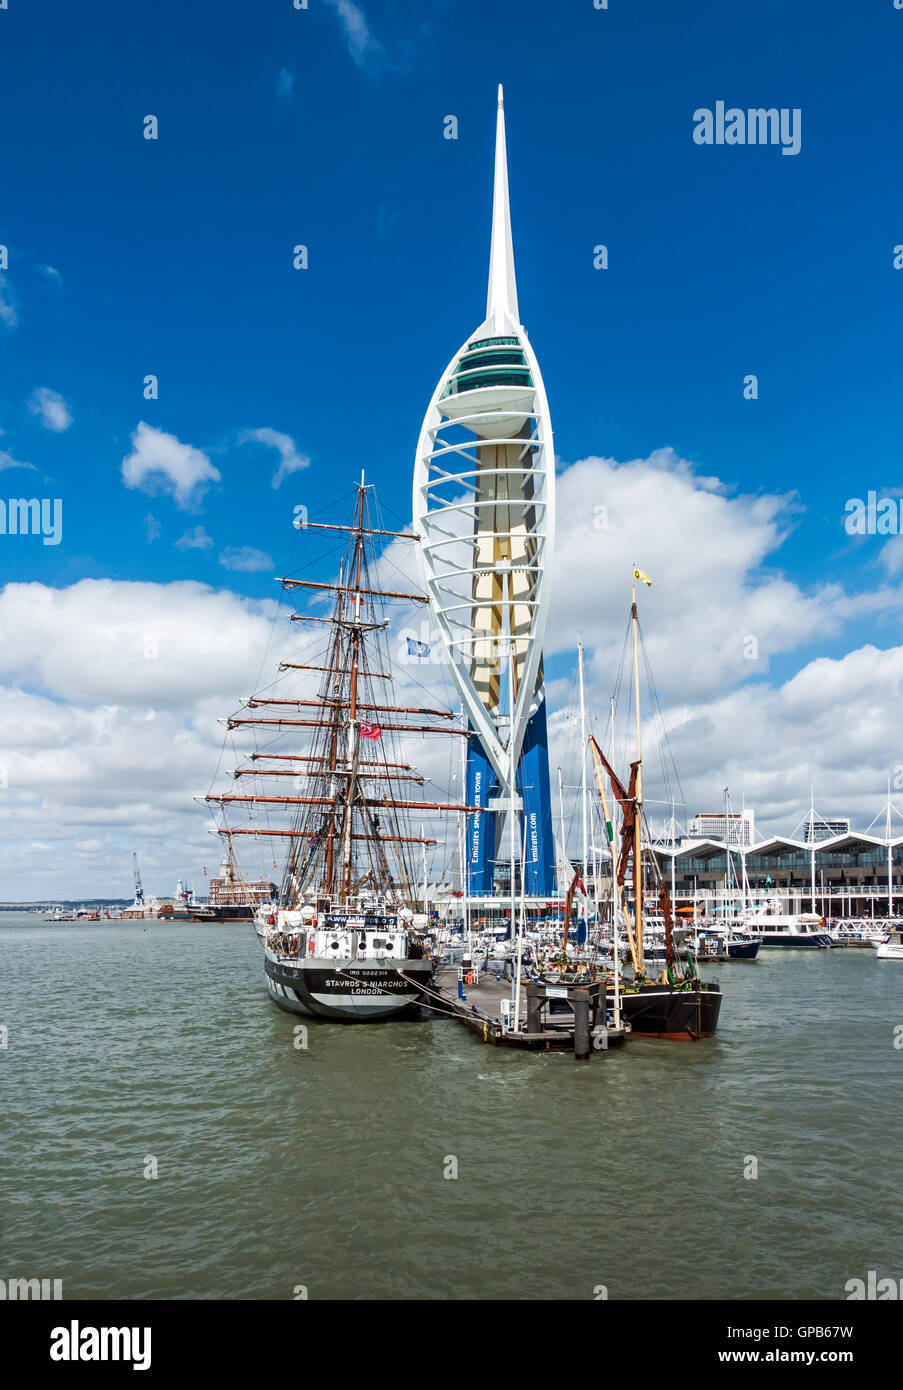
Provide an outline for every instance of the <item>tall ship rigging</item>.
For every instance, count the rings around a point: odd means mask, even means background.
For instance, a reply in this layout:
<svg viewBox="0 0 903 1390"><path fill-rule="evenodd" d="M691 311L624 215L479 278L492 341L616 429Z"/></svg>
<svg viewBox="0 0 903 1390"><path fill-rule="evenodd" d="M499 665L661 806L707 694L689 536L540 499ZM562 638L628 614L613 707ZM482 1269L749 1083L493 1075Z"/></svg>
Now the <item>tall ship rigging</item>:
<svg viewBox="0 0 903 1390"><path fill-rule="evenodd" d="M247 699L243 712L226 720L228 731L253 729L259 746L233 774L240 790L206 797L223 818L217 829L231 851L241 837L257 837L274 846L273 865L284 852L278 899L257 909L254 922L264 951L265 985L275 1003L290 1012L335 1020L376 1021L417 1007L434 973L416 857L437 843L423 832L423 817L464 811L461 805L415 799L413 791L426 781L404 757L404 740L441 734L468 737L449 709L400 705L394 693L389 649L387 604L395 600L425 604L426 596L376 587L374 540L417 540L414 534L377 529L370 524L370 490L361 475L352 525L308 522L306 529L338 532L348 538L336 583L284 577L283 589L333 595L329 616L293 613L291 621L325 627L319 663L279 662L279 674L300 672L316 676L315 699L264 692ZM266 824L230 824L231 816L242 810ZM248 792L246 778L259 779L265 790ZM306 746L296 749L293 741L302 730ZM294 794L279 790L288 777Z"/></svg>

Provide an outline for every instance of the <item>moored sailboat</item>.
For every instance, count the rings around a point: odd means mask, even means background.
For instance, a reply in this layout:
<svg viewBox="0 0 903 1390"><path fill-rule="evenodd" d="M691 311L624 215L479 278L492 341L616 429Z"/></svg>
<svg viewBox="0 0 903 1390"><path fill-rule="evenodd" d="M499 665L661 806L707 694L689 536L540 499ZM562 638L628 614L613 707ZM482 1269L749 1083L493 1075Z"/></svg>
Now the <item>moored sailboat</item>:
<svg viewBox="0 0 903 1390"><path fill-rule="evenodd" d="M649 578L635 569L631 611L636 752L625 787L591 733L588 739L609 842L615 844L605 785L606 774L621 812L619 854L612 853L614 886L625 927L634 977L619 981L620 1008L633 1034L684 1041L710 1037L716 1032L722 997L718 983L700 979L690 952L680 953L680 929L675 927L670 891L658 871L658 908L664 924L665 963L656 979L650 974L644 948L644 921L646 893L644 851L643 771L638 646L637 579L651 585ZM632 865L633 911L626 892L627 869Z"/></svg>

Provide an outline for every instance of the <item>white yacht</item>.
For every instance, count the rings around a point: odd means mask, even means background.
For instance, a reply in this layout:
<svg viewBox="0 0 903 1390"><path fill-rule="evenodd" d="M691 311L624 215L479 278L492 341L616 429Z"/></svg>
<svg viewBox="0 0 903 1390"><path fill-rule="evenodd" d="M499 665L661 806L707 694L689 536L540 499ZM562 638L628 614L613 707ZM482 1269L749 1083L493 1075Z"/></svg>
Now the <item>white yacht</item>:
<svg viewBox="0 0 903 1390"><path fill-rule="evenodd" d="M876 955L878 959L890 959L903 960L903 929L896 925L883 941L872 941L873 945L876 949Z"/></svg>
<svg viewBox="0 0 903 1390"><path fill-rule="evenodd" d="M782 913L773 910L771 904L755 909L745 915L735 928L735 935L745 938L758 937L763 948L775 947L812 949L829 948L834 944L829 933L825 930L823 918L815 913Z"/></svg>

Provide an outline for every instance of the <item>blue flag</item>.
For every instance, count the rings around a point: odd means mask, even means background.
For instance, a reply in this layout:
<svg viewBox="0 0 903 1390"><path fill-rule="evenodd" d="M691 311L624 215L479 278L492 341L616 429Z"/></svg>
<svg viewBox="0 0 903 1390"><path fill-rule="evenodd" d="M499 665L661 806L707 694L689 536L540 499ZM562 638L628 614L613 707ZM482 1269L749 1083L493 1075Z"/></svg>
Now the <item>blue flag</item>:
<svg viewBox="0 0 903 1390"><path fill-rule="evenodd" d="M424 657L430 655L430 649L429 644L407 637L407 651L408 655L413 656Z"/></svg>

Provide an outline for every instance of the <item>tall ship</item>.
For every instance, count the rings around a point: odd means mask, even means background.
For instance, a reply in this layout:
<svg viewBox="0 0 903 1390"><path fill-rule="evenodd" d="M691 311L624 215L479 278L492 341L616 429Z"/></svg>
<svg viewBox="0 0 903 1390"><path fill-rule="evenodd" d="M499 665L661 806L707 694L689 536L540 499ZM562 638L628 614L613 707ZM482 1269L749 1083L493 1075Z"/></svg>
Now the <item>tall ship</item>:
<svg viewBox="0 0 903 1390"><path fill-rule="evenodd" d="M467 809L456 804L415 799L411 792L426 782L404 755L411 742L439 734L468 737L451 710L402 705L395 694L389 650L387 605L392 602L426 603L426 596L378 588L374 542L418 537L371 526L369 489L362 474L351 525L307 522L305 530L338 532L346 543L336 582L283 577L282 588L332 596L330 614L293 613L291 621L324 629L324 639L312 638L307 653L318 661L279 663L276 685L248 699L242 712L226 720L227 732L252 729L258 746L233 774L241 789L205 798L217 809L219 831L231 851L242 837L254 837L272 846L270 864L277 866L282 852L281 884L274 899L255 908L255 927L263 949L266 988L275 1004L295 1014L357 1022L384 1019L416 1008L433 978L425 899L426 853L437 841L424 833L424 818ZM283 694L286 681L301 681L303 693ZM240 811L253 823L232 823ZM281 792L287 778L293 795Z"/></svg>

